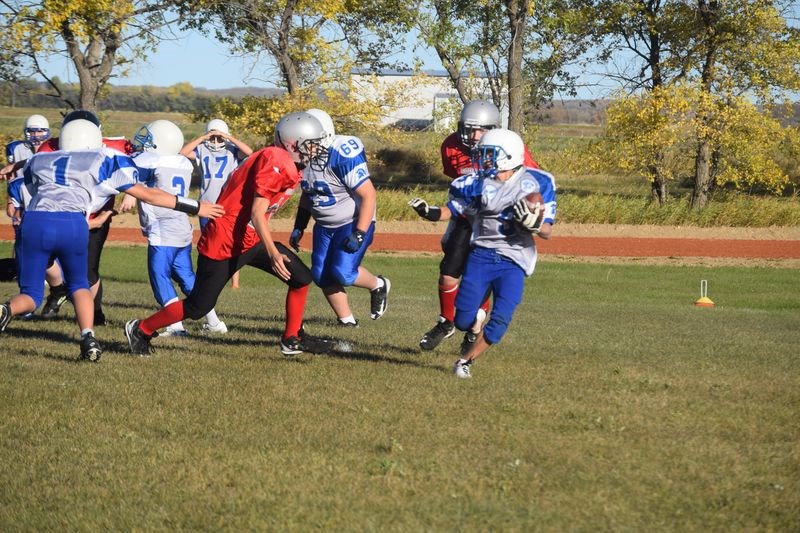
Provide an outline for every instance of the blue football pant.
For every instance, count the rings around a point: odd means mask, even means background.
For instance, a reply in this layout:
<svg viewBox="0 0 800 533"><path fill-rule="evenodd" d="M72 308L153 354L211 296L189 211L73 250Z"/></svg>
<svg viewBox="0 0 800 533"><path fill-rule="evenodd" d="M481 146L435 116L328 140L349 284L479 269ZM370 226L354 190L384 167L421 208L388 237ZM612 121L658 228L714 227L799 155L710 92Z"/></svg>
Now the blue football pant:
<svg viewBox="0 0 800 533"><path fill-rule="evenodd" d="M334 285L350 286L356 281L360 264L369 246L373 240L375 226L374 222L370 225L360 249L354 253L350 253L344 250L343 244L352 233L355 227L355 222L336 228L326 228L316 223L313 229L312 262L311 272L314 282L320 287L328 287Z"/></svg>
<svg viewBox="0 0 800 533"><path fill-rule="evenodd" d="M68 293L70 297L77 290L89 288L88 275L88 245L89 233L87 221L82 213L72 212L50 212L28 211L24 215L21 227L21 242L18 259L18 281L21 293L30 296L34 301L37 309L44 297L45 272L53 257L58 260L62 268Z"/></svg>
<svg viewBox="0 0 800 533"><path fill-rule="evenodd" d="M497 254L496 250L475 246L468 257L455 302L455 326L462 331L468 330L475 320L479 308L489 289L493 294L493 307L488 321L483 329L484 339L491 344L497 344L503 337L510 323L516 308L521 301L524 290L525 273L520 267L509 259Z"/></svg>
<svg viewBox="0 0 800 533"><path fill-rule="evenodd" d="M177 293L173 284L173 280L178 283L183 294L187 295L191 293L195 283L195 275L191 258L192 244L182 247L158 246L148 246L148 271L152 291L157 302L162 307L178 297Z"/></svg>

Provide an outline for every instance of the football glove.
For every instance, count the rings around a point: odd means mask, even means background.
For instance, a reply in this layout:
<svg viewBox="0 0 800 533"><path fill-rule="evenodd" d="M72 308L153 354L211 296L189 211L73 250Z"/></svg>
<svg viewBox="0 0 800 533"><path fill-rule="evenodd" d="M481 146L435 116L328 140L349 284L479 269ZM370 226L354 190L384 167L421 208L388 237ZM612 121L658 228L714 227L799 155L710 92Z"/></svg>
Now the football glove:
<svg viewBox="0 0 800 533"><path fill-rule="evenodd" d="M304 231L298 228L294 228L290 236L289 242L291 247L296 251L294 252L300 252L300 241L302 238Z"/></svg>
<svg viewBox="0 0 800 533"><path fill-rule="evenodd" d="M513 205L513 215L515 220L526 230L533 234L538 234L540 231L543 218L539 218L543 208L542 204L536 203L532 209L531 209L526 199L522 198Z"/></svg>
<svg viewBox="0 0 800 533"><path fill-rule="evenodd" d="M441 217L441 208L434 206L429 206L427 202L420 198L414 198L408 202L408 205L414 209L420 217L424 218L430 221L438 221Z"/></svg>
<svg viewBox="0 0 800 533"><path fill-rule="evenodd" d="M359 250L363 243L365 238L366 233L360 230L356 230L344 241L343 246L344 250L350 253L355 253Z"/></svg>

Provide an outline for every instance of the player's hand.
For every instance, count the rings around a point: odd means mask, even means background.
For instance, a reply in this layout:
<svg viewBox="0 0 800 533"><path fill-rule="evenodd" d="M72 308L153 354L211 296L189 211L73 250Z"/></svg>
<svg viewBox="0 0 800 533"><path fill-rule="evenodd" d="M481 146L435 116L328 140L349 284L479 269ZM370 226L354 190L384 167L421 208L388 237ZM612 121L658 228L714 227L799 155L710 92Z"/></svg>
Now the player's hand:
<svg viewBox="0 0 800 533"><path fill-rule="evenodd" d="M15 164L13 163L5 166L0 169L0 179L7 180L11 179L13 177Z"/></svg>
<svg viewBox="0 0 800 533"><path fill-rule="evenodd" d="M220 205L207 202L201 202L200 207L198 214L199 217L214 219L220 217L225 214L224 208Z"/></svg>
<svg viewBox="0 0 800 533"><path fill-rule="evenodd" d="M136 207L137 199L131 195L125 194L120 204L120 212L125 213L131 211Z"/></svg>
<svg viewBox="0 0 800 533"><path fill-rule="evenodd" d="M285 264L291 261L286 255L282 254L277 250L273 253L270 254L270 258L273 272L283 281L288 281L291 277L291 273L288 269Z"/></svg>
<svg viewBox="0 0 800 533"><path fill-rule="evenodd" d="M531 208L525 198L522 198L515 203L513 207L513 215L515 220L528 231L533 234L538 234L541 229L543 218L540 219L540 215L543 208L542 204L537 203Z"/></svg>
<svg viewBox="0 0 800 533"><path fill-rule="evenodd" d="M96 216L88 221L88 226L90 230L100 228L107 221L112 217L119 213L114 210L104 210L99 212Z"/></svg>
<svg viewBox="0 0 800 533"><path fill-rule="evenodd" d="M304 231L298 228L294 228L290 236L289 242L291 247L296 251L294 252L300 252L300 241L303 235Z"/></svg>
<svg viewBox="0 0 800 533"><path fill-rule="evenodd" d="M429 206L425 200L420 198L413 198L408 203L409 206L416 211L419 216L431 221L438 221L441 217L441 208L434 206Z"/></svg>
<svg viewBox="0 0 800 533"><path fill-rule="evenodd" d="M356 253L361 247L365 239L366 233L360 230L356 230L344 241L343 246L344 250L350 253Z"/></svg>

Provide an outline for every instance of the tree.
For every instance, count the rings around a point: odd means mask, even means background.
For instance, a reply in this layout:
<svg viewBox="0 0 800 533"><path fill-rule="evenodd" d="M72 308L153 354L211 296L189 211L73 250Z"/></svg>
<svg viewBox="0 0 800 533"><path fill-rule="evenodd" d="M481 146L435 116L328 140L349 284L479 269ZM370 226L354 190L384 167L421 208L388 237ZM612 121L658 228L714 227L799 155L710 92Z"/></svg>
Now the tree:
<svg viewBox="0 0 800 533"><path fill-rule="evenodd" d="M203 0L182 3L181 14L186 26L214 34L217 39L230 45L235 53L252 54L257 61L265 50L271 62L264 70L268 73L277 71L277 84L293 95L339 84L346 85L352 67L366 64L374 68L389 65L387 55L399 45L399 40L408 28L409 9L398 0L385 0L374 2L340 1L328 2L307 2L299 0Z"/></svg>
<svg viewBox="0 0 800 533"><path fill-rule="evenodd" d="M506 0L502 3L433 0L418 7L417 25L422 42L435 50L455 89L462 104L479 97L492 99L500 109L508 99L509 128L523 132L526 112L549 100L558 92L575 93L575 77L569 74L565 67L579 61L591 42L591 34L587 30L588 2L581 0L544 0L540 2L525 0Z"/></svg>
<svg viewBox="0 0 800 533"><path fill-rule="evenodd" d="M5 29L1 55L9 50L17 53L18 65L12 76L18 76L22 73L35 74L45 79L55 93L68 107L95 110L103 88L114 75L124 75L124 68L138 59L146 58L146 51L158 43L160 30L173 22L176 17L167 15L171 4L168 0L72 0L68 2L55 2L51 0L24 0L20 1L3 1L0 16ZM80 84L80 89L77 100L73 100L47 71L45 60L58 55L66 57L76 71Z"/></svg>

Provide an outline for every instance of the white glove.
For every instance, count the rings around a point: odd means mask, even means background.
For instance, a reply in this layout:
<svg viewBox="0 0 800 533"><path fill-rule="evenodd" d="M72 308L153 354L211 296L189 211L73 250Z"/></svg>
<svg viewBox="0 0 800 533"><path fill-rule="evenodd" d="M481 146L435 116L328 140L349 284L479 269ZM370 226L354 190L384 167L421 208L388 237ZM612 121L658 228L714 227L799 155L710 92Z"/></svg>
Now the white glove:
<svg viewBox="0 0 800 533"><path fill-rule="evenodd" d="M526 230L533 234L539 234L543 218L540 218L540 214L542 213L543 205L537 202L532 209L524 197L515 203L513 207L513 215L515 220Z"/></svg>

